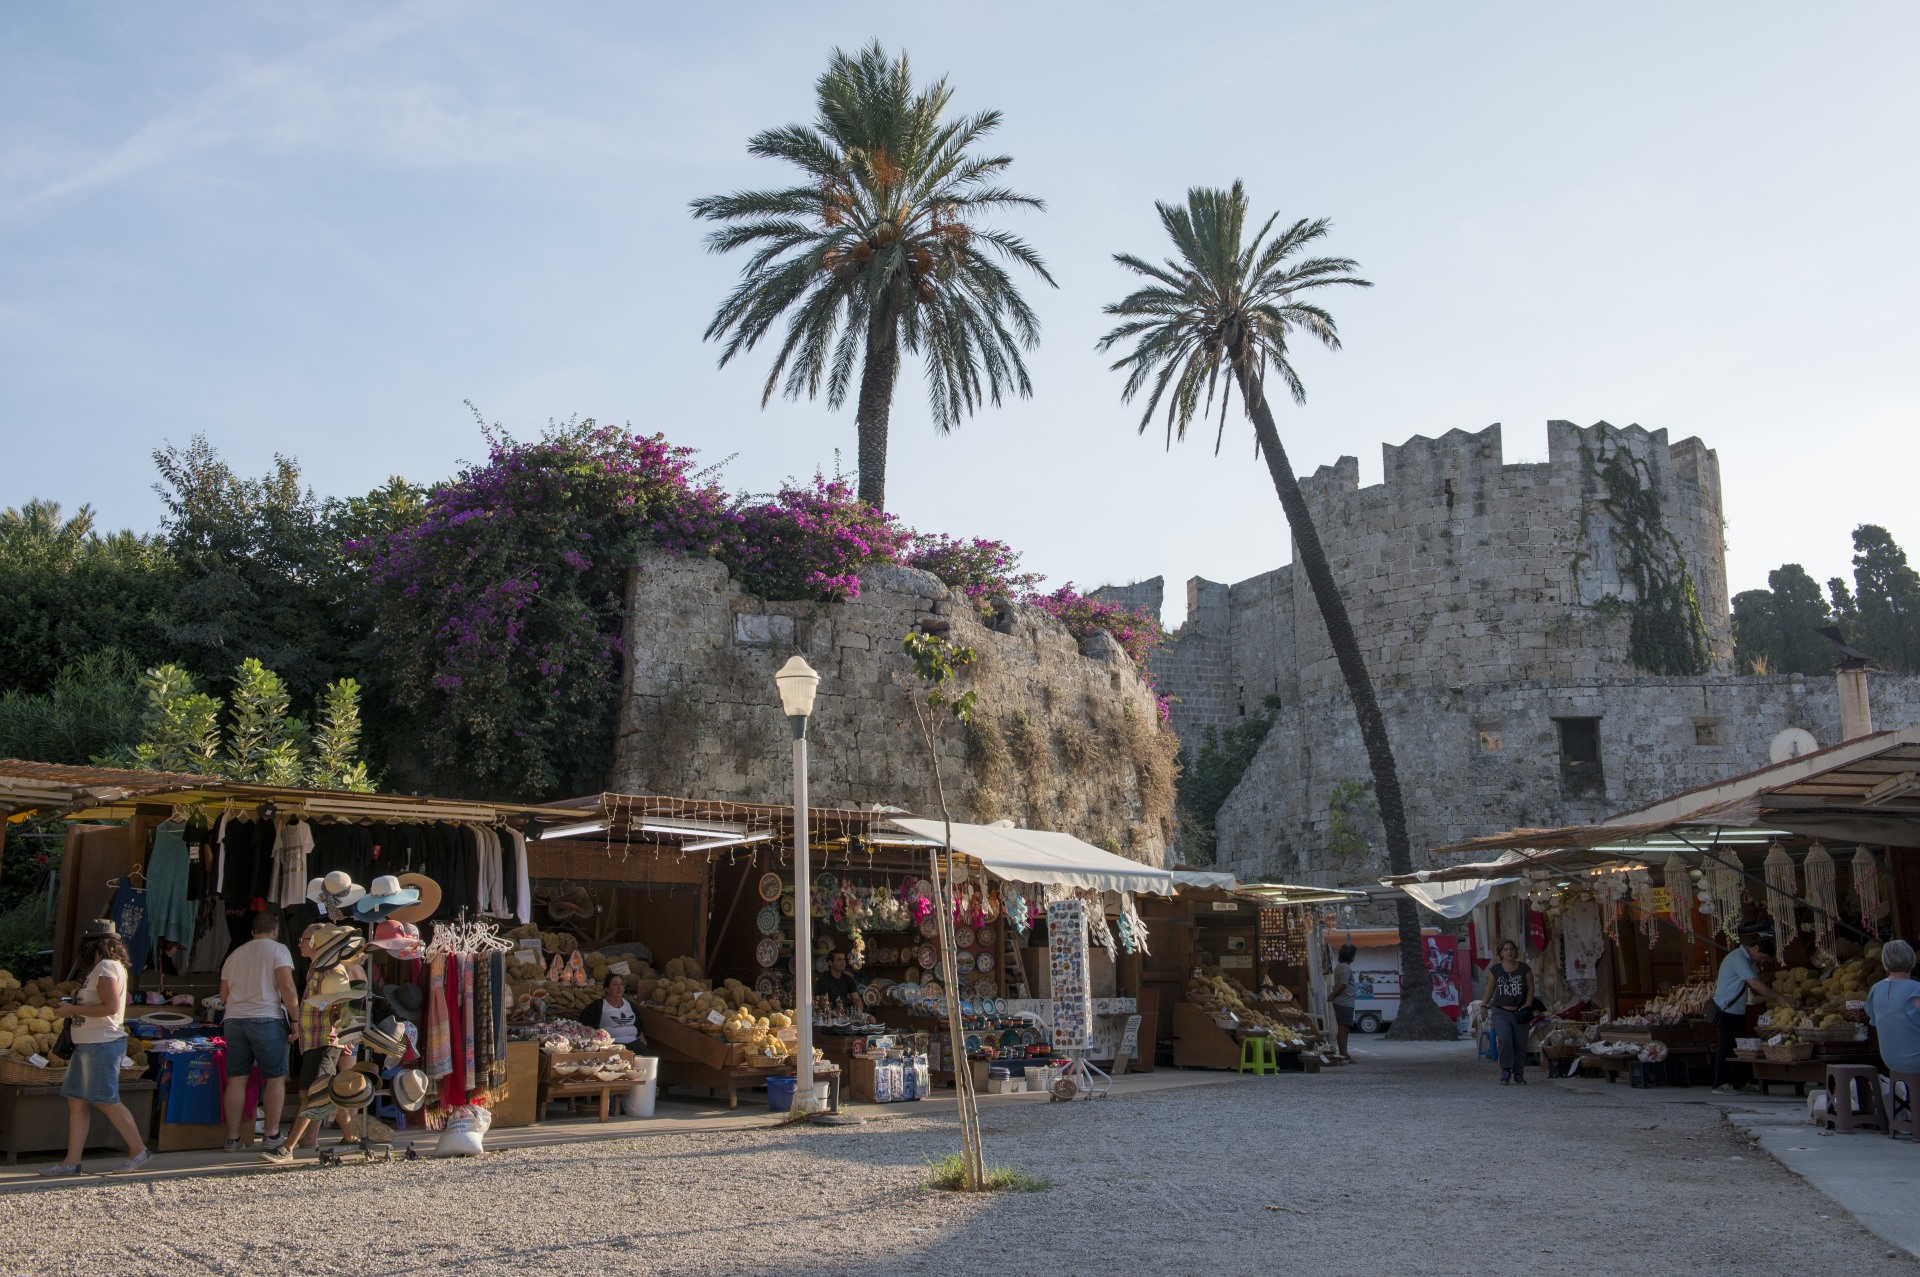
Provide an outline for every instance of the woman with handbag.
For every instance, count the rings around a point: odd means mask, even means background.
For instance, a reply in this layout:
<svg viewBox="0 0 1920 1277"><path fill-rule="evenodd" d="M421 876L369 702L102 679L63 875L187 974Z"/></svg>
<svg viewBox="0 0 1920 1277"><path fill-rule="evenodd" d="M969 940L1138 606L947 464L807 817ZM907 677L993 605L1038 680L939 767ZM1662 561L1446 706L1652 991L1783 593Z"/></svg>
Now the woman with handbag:
<svg viewBox="0 0 1920 1277"><path fill-rule="evenodd" d="M129 956L112 920L98 919L89 923L82 937L78 967L88 970L75 999L52 1008L57 1016L68 1017L73 1048L61 1090L68 1103L68 1146L65 1161L40 1171L44 1177L73 1176L83 1173L82 1157L91 1125L90 1107L98 1108L126 1143L129 1157L106 1173L115 1174L136 1170L152 1158L137 1126L119 1094L120 1066L125 1057L126 1035L124 1019L129 983Z"/></svg>
<svg viewBox="0 0 1920 1277"><path fill-rule="evenodd" d="M1525 1085L1526 1025L1531 1021L1534 998L1533 974L1529 964L1521 961L1518 944L1507 939L1498 946L1498 959L1489 969L1483 1001L1488 1008L1495 1034L1501 1071L1501 1084Z"/></svg>

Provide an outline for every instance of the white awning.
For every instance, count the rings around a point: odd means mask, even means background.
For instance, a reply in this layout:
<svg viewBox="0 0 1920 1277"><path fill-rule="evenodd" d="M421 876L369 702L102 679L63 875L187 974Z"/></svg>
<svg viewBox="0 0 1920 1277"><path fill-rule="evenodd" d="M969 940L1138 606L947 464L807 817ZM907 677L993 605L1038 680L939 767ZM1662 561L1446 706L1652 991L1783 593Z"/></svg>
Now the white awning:
<svg viewBox="0 0 1920 1277"><path fill-rule="evenodd" d="M1401 883L1400 888L1426 908L1448 919L1464 917L1484 902L1499 888L1524 881L1517 876L1481 880L1447 880Z"/></svg>
<svg viewBox="0 0 1920 1277"><path fill-rule="evenodd" d="M995 826L955 823L951 825L953 851L1005 881L1062 885L1096 890L1161 895L1174 895L1174 874L1101 850L1065 833ZM895 817L890 823L903 830L940 844L945 832L940 820Z"/></svg>
<svg viewBox="0 0 1920 1277"><path fill-rule="evenodd" d="M1239 885L1237 877L1233 873L1176 869L1170 872L1177 886L1216 889L1226 891L1236 890Z"/></svg>

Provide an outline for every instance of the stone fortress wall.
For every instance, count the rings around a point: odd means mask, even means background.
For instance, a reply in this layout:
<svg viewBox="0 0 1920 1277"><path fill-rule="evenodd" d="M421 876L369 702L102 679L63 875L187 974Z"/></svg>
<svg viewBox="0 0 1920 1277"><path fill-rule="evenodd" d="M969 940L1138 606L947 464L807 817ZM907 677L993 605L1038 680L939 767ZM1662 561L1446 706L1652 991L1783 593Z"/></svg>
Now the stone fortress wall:
<svg viewBox="0 0 1920 1277"><path fill-rule="evenodd" d="M1357 459L1346 457L1301 481L1353 619L1396 747L1416 857L1427 848L1512 827L1591 821L1655 797L1766 765L1772 736L1789 725L1809 729L1824 746L1839 740L1838 696L1830 678L1734 676L1717 456L1696 438L1669 445L1666 432L1550 421L1545 463L1504 464L1499 426L1384 446L1384 483L1360 488ZM1191 753L1209 728L1234 724L1277 700L1276 724L1217 819L1218 864L1248 878L1268 875L1325 884L1367 881L1383 870L1384 848L1375 828L1372 853L1336 857L1326 846L1335 786L1371 778L1351 707L1309 586L1291 564L1235 584L1188 581L1188 621L1148 663L1160 692L1174 698L1173 725ZM1633 663L1630 555L1653 543L1692 579L1709 653L1706 672L1656 678ZM1659 503L1658 528L1621 529L1609 509L1600 462L1617 451ZM1920 722L1920 679L1874 675L1876 726ZM1596 720L1600 759L1595 768L1565 766L1560 720ZM1107 591L1106 596L1158 609L1163 584L1157 579Z"/></svg>
<svg viewBox="0 0 1920 1277"><path fill-rule="evenodd" d="M1059 621L1036 609L1011 604L989 619L927 572L887 565L861 572L861 596L846 603L766 602L743 595L715 559L652 554L637 564L625 640L628 659L610 787L617 791L781 804L791 801L790 732L778 706L773 673L797 652L822 675L809 738L811 803L823 807L894 805L921 815L939 815L934 775L902 678L910 672L901 640L918 626L936 630L979 653L964 682L979 695L972 727L946 719L939 734L940 774L954 819L1058 829L1146 863L1163 864L1173 831L1174 736L1159 723L1154 696L1120 646L1099 632L1082 649Z"/></svg>

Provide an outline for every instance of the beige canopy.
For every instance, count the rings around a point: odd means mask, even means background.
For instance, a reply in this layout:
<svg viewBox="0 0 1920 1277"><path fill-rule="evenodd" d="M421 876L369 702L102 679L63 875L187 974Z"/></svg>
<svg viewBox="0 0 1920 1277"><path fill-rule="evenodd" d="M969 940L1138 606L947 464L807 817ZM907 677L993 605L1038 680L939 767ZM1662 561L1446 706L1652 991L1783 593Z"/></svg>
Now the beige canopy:
<svg viewBox="0 0 1920 1277"><path fill-rule="evenodd" d="M952 850L1005 881L1059 885L1106 891L1159 895L1174 895L1175 885L1173 872L1148 866L1102 850L1065 833L1000 826L952 823ZM893 816L891 825L939 846L946 828L940 820Z"/></svg>

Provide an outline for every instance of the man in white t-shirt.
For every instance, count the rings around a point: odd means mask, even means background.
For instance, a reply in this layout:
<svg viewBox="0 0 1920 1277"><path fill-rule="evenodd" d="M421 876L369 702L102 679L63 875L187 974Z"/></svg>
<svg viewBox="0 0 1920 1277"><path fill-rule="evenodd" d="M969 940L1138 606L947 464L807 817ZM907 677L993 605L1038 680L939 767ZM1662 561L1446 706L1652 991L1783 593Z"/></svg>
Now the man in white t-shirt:
<svg viewBox="0 0 1920 1277"><path fill-rule="evenodd" d="M257 1063L263 1077L262 1097L267 1147L278 1146L289 1068L289 1046L298 1018L298 997L292 977L293 961L287 946L272 938L279 928L279 916L272 911L262 911L253 917L251 940L235 949L222 966L220 996L225 1009L222 1030L226 1043L227 1082L224 1098L228 1151L240 1151L243 1112L250 1073Z"/></svg>

